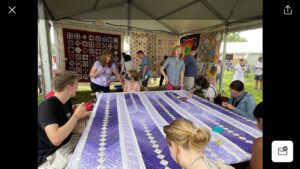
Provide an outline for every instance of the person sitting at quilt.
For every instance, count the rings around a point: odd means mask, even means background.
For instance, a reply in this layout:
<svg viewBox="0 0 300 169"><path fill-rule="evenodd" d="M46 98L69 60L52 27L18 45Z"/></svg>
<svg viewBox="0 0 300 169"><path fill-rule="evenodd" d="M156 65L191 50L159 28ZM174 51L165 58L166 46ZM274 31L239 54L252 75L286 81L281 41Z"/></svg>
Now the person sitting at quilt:
<svg viewBox="0 0 300 169"><path fill-rule="evenodd" d="M126 80L125 83L124 88L124 92L136 92L141 91L141 86L139 80L139 76L138 72L134 70L130 70L128 73L128 79L130 80Z"/></svg>
<svg viewBox="0 0 300 169"><path fill-rule="evenodd" d="M214 101L218 94L216 89L215 86L211 85L208 80L204 77L198 77L195 81L195 86L189 91L189 95L187 95L191 98L193 93L198 90L202 90L201 91L203 94L205 99L209 100L210 102L214 102Z"/></svg>
<svg viewBox="0 0 300 169"><path fill-rule="evenodd" d="M39 169L43 169L54 168L60 169L64 168L67 164L74 149L79 139L78 135L72 135L72 133L81 119L89 116L90 112L86 111L84 103L80 104L75 110L73 114L71 114L72 110L72 104L70 100L71 97L75 97L78 86L78 76L76 73L68 71L61 71L56 74L53 78L52 85L55 92L53 96L45 100L39 105L38 110L38 161Z"/></svg>
<svg viewBox="0 0 300 169"><path fill-rule="evenodd" d="M229 99L229 102L222 102L222 106L234 111L238 113L243 116L250 118L254 120L253 111L255 109L256 103L252 95L244 90L244 83L238 80L234 80L230 85L230 93L231 95Z"/></svg>
<svg viewBox="0 0 300 169"><path fill-rule="evenodd" d="M232 169L233 167L224 164L220 162L216 162L210 159L204 155L205 149L210 141L211 135L207 128L199 128L194 125L190 120L184 119L177 119L172 122L168 125L164 126L164 131L166 135L166 139L170 152L172 159L183 168L186 169Z"/></svg>

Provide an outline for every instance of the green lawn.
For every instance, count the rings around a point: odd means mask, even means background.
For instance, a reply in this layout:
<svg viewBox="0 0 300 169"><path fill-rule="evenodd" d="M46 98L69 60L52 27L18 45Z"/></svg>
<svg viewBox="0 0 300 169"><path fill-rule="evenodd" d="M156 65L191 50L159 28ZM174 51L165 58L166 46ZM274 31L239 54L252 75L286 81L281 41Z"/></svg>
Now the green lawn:
<svg viewBox="0 0 300 169"><path fill-rule="evenodd" d="M75 98L72 98L72 102L73 104L77 104L84 101L89 101L95 98L95 96L91 96L90 94L91 92L89 84L80 84ZM258 103L262 101L262 91L258 89L259 90L255 90L254 87L255 86L254 73L250 73L248 77L245 76L245 90L253 95L256 101L256 103ZM233 72L231 71L225 71L224 78L224 87L222 95L225 96L229 96L229 86L231 82L233 76ZM148 89L151 91L155 91L166 90L165 86L159 87L158 88L159 78L155 81L152 79L150 80ZM43 98L41 94L39 94L38 97L38 105L43 99ZM201 97L201 93L199 91L195 93L195 94Z"/></svg>

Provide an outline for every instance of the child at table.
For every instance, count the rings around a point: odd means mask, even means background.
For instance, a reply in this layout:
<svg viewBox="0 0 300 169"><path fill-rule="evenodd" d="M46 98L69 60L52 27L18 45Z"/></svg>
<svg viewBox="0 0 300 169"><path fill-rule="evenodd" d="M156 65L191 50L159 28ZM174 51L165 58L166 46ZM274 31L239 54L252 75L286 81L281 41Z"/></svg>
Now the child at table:
<svg viewBox="0 0 300 169"><path fill-rule="evenodd" d="M139 76L138 72L134 70L130 70L128 73L128 80L125 81L124 90L124 92L137 92L141 91L141 87L139 81Z"/></svg>

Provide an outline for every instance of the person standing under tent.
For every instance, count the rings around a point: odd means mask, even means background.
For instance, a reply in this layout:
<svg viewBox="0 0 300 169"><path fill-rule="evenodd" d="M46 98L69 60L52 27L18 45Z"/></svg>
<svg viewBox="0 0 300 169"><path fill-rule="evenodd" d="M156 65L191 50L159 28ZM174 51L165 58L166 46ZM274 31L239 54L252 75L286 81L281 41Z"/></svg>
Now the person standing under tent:
<svg viewBox="0 0 300 169"><path fill-rule="evenodd" d="M262 87L263 79L263 61L262 57L259 57L257 63L256 61L255 70L255 78L256 82L255 84L255 88L256 90L259 82L260 84L260 89L264 88Z"/></svg>
<svg viewBox="0 0 300 169"><path fill-rule="evenodd" d="M197 62L195 58L195 56L197 53L197 48L193 47L190 52L190 54L186 56L184 61L185 65L184 82L184 88L188 91L190 91L195 85L195 78L197 75L197 70L198 70L197 66Z"/></svg>
<svg viewBox="0 0 300 169"><path fill-rule="evenodd" d="M182 59L182 49L179 45L175 47L174 48L172 54L164 63L160 69L160 71L164 77L167 90L179 90L183 88L184 84L184 79L185 65L183 60ZM163 70L166 69L166 72Z"/></svg>
<svg viewBox="0 0 300 169"><path fill-rule="evenodd" d="M112 74L114 73L114 74L119 82L121 82L121 83L123 87L123 81L116 67L115 63L113 63L112 58L112 53L110 50L102 52L102 55L97 57L97 61L94 64L89 74L91 78L91 89L93 93L100 92L110 92L110 88L109 88L111 81Z"/></svg>
<svg viewBox="0 0 300 169"><path fill-rule="evenodd" d="M142 84L142 86L146 88L147 87L150 75L150 63L149 59L144 53L142 50L139 50L137 53L138 57L142 59L140 67L141 66L140 72L140 76Z"/></svg>
<svg viewBox="0 0 300 169"><path fill-rule="evenodd" d="M161 74L159 85L159 86L163 86L162 85L164 79L164 76ZM169 57L166 55L165 54L164 59L160 64L160 67L162 67L162 66L167 59ZM166 69L163 70L166 72Z"/></svg>
<svg viewBox="0 0 300 169"><path fill-rule="evenodd" d="M243 61L243 59L240 59L240 63L235 65L234 68L234 73L232 81L239 80L242 82L244 82L244 71L242 67Z"/></svg>

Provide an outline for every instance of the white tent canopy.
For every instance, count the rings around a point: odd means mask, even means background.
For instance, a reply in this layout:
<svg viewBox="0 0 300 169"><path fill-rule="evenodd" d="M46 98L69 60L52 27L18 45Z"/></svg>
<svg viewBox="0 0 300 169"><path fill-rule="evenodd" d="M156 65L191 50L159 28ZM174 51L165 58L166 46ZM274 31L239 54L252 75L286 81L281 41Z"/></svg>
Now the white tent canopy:
<svg viewBox="0 0 300 169"><path fill-rule="evenodd" d="M195 33L212 31L225 29L225 35L230 31L238 31L262 27L262 0L83 0L41 0L39 4L39 17L40 21L46 18L43 14L45 8L47 17L49 14L50 19L54 21L71 20L81 23L95 24L97 20L103 22L104 26L120 28L130 31L140 30L154 32L158 31L178 36ZM48 45L47 40L43 40L41 47L41 58L43 58L43 64L48 66L43 66L44 69L49 69L50 65L50 51L46 49ZM39 29L43 29L49 31L48 25L45 21L39 23ZM51 78L49 73L43 73L43 76L47 76L45 82ZM39 38L43 38L46 34L39 30ZM226 51L226 39L224 47L222 54L225 55ZM50 88L50 84L46 83L46 92Z"/></svg>
<svg viewBox="0 0 300 169"><path fill-rule="evenodd" d="M47 8L53 20L72 19L83 21L87 21L104 20L107 24L127 27L132 28L137 28L145 30L157 30L176 35L181 35L196 32L208 31L216 29L223 29L226 24L232 31L246 29L261 27L262 23L262 0L177 0L84 0L44 0L44 4Z"/></svg>

